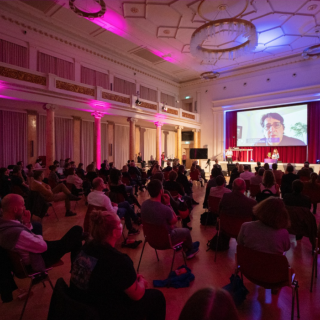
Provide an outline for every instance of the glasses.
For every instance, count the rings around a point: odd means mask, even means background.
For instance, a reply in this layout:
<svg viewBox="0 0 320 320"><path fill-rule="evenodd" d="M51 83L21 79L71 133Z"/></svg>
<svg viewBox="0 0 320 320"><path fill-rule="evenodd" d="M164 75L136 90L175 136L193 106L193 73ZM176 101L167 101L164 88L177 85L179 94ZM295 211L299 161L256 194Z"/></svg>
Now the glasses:
<svg viewBox="0 0 320 320"><path fill-rule="evenodd" d="M282 125L280 122L276 122L271 125L272 124L266 124L264 127L265 130L270 130L271 126L272 127L275 129L279 129Z"/></svg>

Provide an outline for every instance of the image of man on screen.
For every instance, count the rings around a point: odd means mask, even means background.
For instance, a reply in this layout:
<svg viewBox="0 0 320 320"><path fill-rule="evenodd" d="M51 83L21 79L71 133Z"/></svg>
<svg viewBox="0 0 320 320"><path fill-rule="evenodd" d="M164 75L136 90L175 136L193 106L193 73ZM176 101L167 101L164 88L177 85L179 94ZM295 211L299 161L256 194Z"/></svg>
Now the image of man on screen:
<svg viewBox="0 0 320 320"><path fill-rule="evenodd" d="M260 121L260 124L263 129L264 134L264 138L261 139L254 144L254 146L305 146L305 143L303 141L296 138L289 137L284 134L285 126L283 117L277 113L268 113L263 115Z"/></svg>

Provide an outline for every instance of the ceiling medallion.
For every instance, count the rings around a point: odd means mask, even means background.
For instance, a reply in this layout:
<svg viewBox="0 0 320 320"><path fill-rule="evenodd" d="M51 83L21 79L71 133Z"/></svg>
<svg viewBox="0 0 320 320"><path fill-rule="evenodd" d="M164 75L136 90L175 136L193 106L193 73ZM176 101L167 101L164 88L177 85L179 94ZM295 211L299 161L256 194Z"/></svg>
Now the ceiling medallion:
<svg viewBox="0 0 320 320"><path fill-rule="evenodd" d="M212 21L205 24L198 28L192 35L190 45L190 51L193 56L200 59L208 61L222 59L233 60L254 50L257 45L257 34L255 26L251 22L241 19L231 18L229 19L224 19ZM237 40L239 37L244 42L239 45L230 47L226 47L227 40L223 39L231 36L233 40L228 43L234 43L235 35ZM220 44L215 44L216 37L220 37L224 41ZM216 49L207 48L213 45Z"/></svg>
<svg viewBox="0 0 320 320"><path fill-rule="evenodd" d="M315 10L318 6L315 4L311 5L307 8L310 12L311 11Z"/></svg>
<svg viewBox="0 0 320 320"><path fill-rule="evenodd" d="M220 73L211 71L207 72L205 72L200 75L201 78L205 80L209 80L216 79L220 76Z"/></svg>
<svg viewBox="0 0 320 320"><path fill-rule="evenodd" d="M309 59L310 57L315 59L319 57L320 55L320 44L319 44L307 48L303 51L302 56L304 59Z"/></svg>
<svg viewBox="0 0 320 320"><path fill-rule="evenodd" d="M132 7L131 10L132 13L138 13L139 11L139 9L135 7Z"/></svg>
<svg viewBox="0 0 320 320"><path fill-rule="evenodd" d="M170 30L167 29L162 32L165 34L170 34Z"/></svg>
<svg viewBox="0 0 320 320"><path fill-rule="evenodd" d="M89 18L100 18L105 14L106 10L106 5L104 1L102 0L91 0L99 4L101 8L100 11L96 12L87 12L83 11L76 7L74 3L77 0L69 0L69 5L70 9L74 11L76 14L82 17Z"/></svg>

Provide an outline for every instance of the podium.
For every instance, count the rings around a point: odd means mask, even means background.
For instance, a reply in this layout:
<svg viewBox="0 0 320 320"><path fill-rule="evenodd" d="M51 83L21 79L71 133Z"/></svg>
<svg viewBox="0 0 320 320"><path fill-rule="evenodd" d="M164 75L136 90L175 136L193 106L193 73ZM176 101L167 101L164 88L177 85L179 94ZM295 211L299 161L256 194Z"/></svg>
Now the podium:
<svg viewBox="0 0 320 320"><path fill-rule="evenodd" d="M278 160L277 159L273 159L265 158L264 161L264 163L270 163L268 164L272 163L270 164L277 163Z"/></svg>

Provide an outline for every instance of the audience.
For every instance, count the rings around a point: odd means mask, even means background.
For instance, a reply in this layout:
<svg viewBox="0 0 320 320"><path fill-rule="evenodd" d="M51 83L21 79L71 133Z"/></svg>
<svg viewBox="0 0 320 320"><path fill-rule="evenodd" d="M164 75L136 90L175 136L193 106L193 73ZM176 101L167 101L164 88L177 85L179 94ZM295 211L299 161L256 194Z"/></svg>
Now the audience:
<svg viewBox="0 0 320 320"><path fill-rule="evenodd" d="M27 183L27 176L24 170L24 165L23 161L18 161L17 164L18 167L19 165L21 169L21 173L25 183L26 181Z"/></svg>
<svg viewBox="0 0 320 320"><path fill-rule="evenodd" d="M192 178L195 180L199 180L201 184L201 187L204 187L204 180L202 179L200 171L198 170L196 164L197 162L195 161L192 165L190 171L190 177L192 174L192 176L194 175L196 179Z"/></svg>
<svg viewBox="0 0 320 320"><path fill-rule="evenodd" d="M68 169L68 175L66 180L66 184L67 183L74 185L75 189L77 190L76 194L81 190L82 190L83 185L83 181L76 173L76 169L72 167Z"/></svg>
<svg viewBox="0 0 320 320"><path fill-rule="evenodd" d="M93 180L98 177L98 176L95 170L94 164L91 164L87 166L86 171L87 172L86 176L86 180L90 182L92 185Z"/></svg>
<svg viewBox="0 0 320 320"><path fill-rule="evenodd" d="M17 187L15 188L17 188L14 192L15 194L18 188L19 191L19 194L23 196L27 196L29 192L29 187L25 182L22 176L21 169L21 167L17 165L13 167L10 178L11 182L11 188Z"/></svg>
<svg viewBox="0 0 320 320"><path fill-rule="evenodd" d="M304 187L304 183L298 179L298 180L293 181L292 186L293 192L291 193L287 193L283 196L283 200L285 204L285 205L289 206L304 207L311 209L311 203L310 198L302 194L303 189Z"/></svg>
<svg viewBox="0 0 320 320"><path fill-rule="evenodd" d="M250 185L259 185L261 184L263 179L263 175L265 171L265 169L261 167L260 167L257 173L259 173L250 178Z"/></svg>
<svg viewBox="0 0 320 320"><path fill-rule="evenodd" d="M240 166L238 162L237 164L236 162L235 167L231 172L230 178L228 186L229 189L232 189L233 181L238 178L239 178L240 174L239 170L239 166Z"/></svg>
<svg viewBox="0 0 320 320"><path fill-rule="evenodd" d="M42 169L42 161L39 157L36 161L35 166L34 164L34 169L37 170Z"/></svg>
<svg viewBox="0 0 320 320"><path fill-rule="evenodd" d="M76 173L83 181L85 178L85 172L83 168L83 163L79 163L77 169L76 168Z"/></svg>
<svg viewBox="0 0 320 320"><path fill-rule="evenodd" d="M184 189L185 193L189 196L192 197L192 182L189 181L185 174L185 167L182 165L179 166L178 176L176 180L177 182L181 184ZM197 204L199 204L198 202Z"/></svg>
<svg viewBox="0 0 320 320"><path fill-rule="evenodd" d="M282 196L283 198L286 193L292 193L292 182L298 179L299 179L298 175L293 173L294 171L294 167L290 164L288 164L286 170L287 174L285 174L282 176L281 183L281 190Z"/></svg>
<svg viewBox="0 0 320 320"><path fill-rule="evenodd" d="M265 169L265 171L271 170L270 169L269 163L264 163L264 164L263 168Z"/></svg>
<svg viewBox="0 0 320 320"><path fill-rule="evenodd" d="M277 180L281 180L283 173L281 170L278 170L278 166L277 163L273 163L272 166L272 171L276 180L277 182Z"/></svg>
<svg viewBox="0 0 320 320"><path fill-rule="evenodd" d="M250 222L246 222L242 224L237 240L238 244L261 252L282 254L290 249L290 243L289 234L287 230L290 224L289 215L282 200L276 197L270 197L256 205L253 209L253 213L259 220Z"/></svg>
<svg viewBox="0 0 320 320"><path fill-rule="evenodd" d="M167 167L163 169L163 172L170 172L172 169L171 165L171 161L168 160L167 163Z"/></svg>
<svg viewBox="0 0 320 320"><path fill-rule="evenodd" d="M244 172L240 174L240 178L244 180L249 180L249 182L251 178L254 177L254 173L249 171L250 169L249 165L244 165Z"/></svg>
<svg viewBox="0 0 320 320"><path fill-rule="evenodd" d="M142 275L136 273L132 261L129 256L115 249L115 244L122 234L122 225L120 219L114 212L104 211L93 211L90 216L91 222L91 234L93 239L85 245L73 264L71 273L70 286L70 293L73 298L83 303L92 305L98 312L101 319L123 320L128 319L165 320L166 312L166 302L164 296L161 291L154 289L147 289L147 282Z"/></svg>
<svg viewBox="0 0 320 320"><path fill-rule="evenodd" d="M255 168L255 172L257 173L261 167L261 161L260 163L258 160L257 165Z"/></svg>
<svg viewBox="0 0 320 320"><path fill-rule="evenodd" d="M260 185L260 191L269 190L272 194L280 196L279 195L279 185L277 184L276 183L274 175L272 171L270 170L266 170L263 175L262 183Z"/></svg>
<svg viewBox="0 0 320 320"><path fill-rule="evenodd" d="M213 168L217 168L221 170L222 170L221 165L219 165L219 162L217 158L215 159L215 163L213 167Z"/></svg>
<svg viewBox="0 0 320 320"><path fill-rule="evenodd" d="M225 193L229 193L233 192L229 189L225 187L225 183L226 183L224 176L220 175L216 177L216 187L211 187L210 190L209 196L218 197L218 198L222 198Z"/></svg>
<svg viewBox="0 0 320 320"><path fill-rule="evenodd" d="M34 171L34 179L31 184L30 189L38 192L43 196L45 200L49 202L53 201L55 202L64 200L65 202L66 213L65 216L73 216L77 214L70 210L70 200L74 200L77 201L81 199L76 196L72 195L68 188L62 183L59 183L56 187L52 189L49 185L43 182L44 177L43 175L43 171L37 170L39 171Z"/></svg>
<svg viewBox="0 0 320 320"><path fill-rule="evenodd" d="M309 167L309 163L307 162L305 162L303 167L299 170L297 174L298 174L299 179L303 181L309 181L311 173L313 172L313 169Z"/></svg>
<svg viewBox="0 0 320 320"><path fill-rule="evenodd" d="M128 230L128 234L131 235L137 234L140 232L137 229L133 228L131 220L138 224L140 223L138 218L135 214L129 203L126 201L116 204L111 202L109 198L103 191L106 187L102 178L99 177L94 179L92 185L94 191L90 192L87 198L89 205L91 205L105 208L108 212L112 212L116 214L121 218L124 217L126 226Z"/></svg>
<svg viewBox="0 0 320 320"><path fill-rule="evenodd" d="M316 214L317 208L317 202L320 202L320 185L318 182L318 175L314 172L313 172L310 177L310 180L306 182L303 182L303 186L304 185L302 193L306 195L306 196L310 196L310 201L312 202L313 208L313 214Z"/></svg>
<svg viewBox="0 0 320 320"><path fill-rule="evenodd" d="M188 300L182 310L180 315L179 320L238 320L239 318L235 305L230 294L226 291L222 289L214 288L205 288L199 290L192 295Z"/></svg>
<svg viewBox="0 0 320 320"><path fill-rule="evenodd" d="M48 184L49 184L51 188L53 188L58 185L58 184L60 180L57 174L56 175L56 171L57 167L54 165L50 165L49 167L50 173L48 177Z"/></svg>
<svg viewBox="0 0 320 320"><path fill-rule="evenodd" d="M142 221L151 224L162 226L166 226L167 230L171 237L171 240L173 245L180 242L183 242L183 247L185 251L187 259L193 258L199 251L199 242L192 242L191 234L189 229L185 228L176 228L177 217L170 205L170 197L166 194L164 192L162 185L160 181L155 179L150 181L147 188L150 195L150 199L144 201L141 208L141 213Z"/></svg>
<svg viewBox="0 0 320 320"><path fill-rule="evenodd" d="M2 198L11 192L11 182L9 178L9 171L7 168L3 167L1 168L0 169L0 197Z"/></svg>
<svg viewBox="0 0 320 320"><path fill-rule="evenodd" d="M217 186L216 179L219 175L223 176L221 169L214 167L211 171L211 175L206 187L205 196L203 204L203 208L208 208L208 199L210 192L211 188Z"/></svg>

